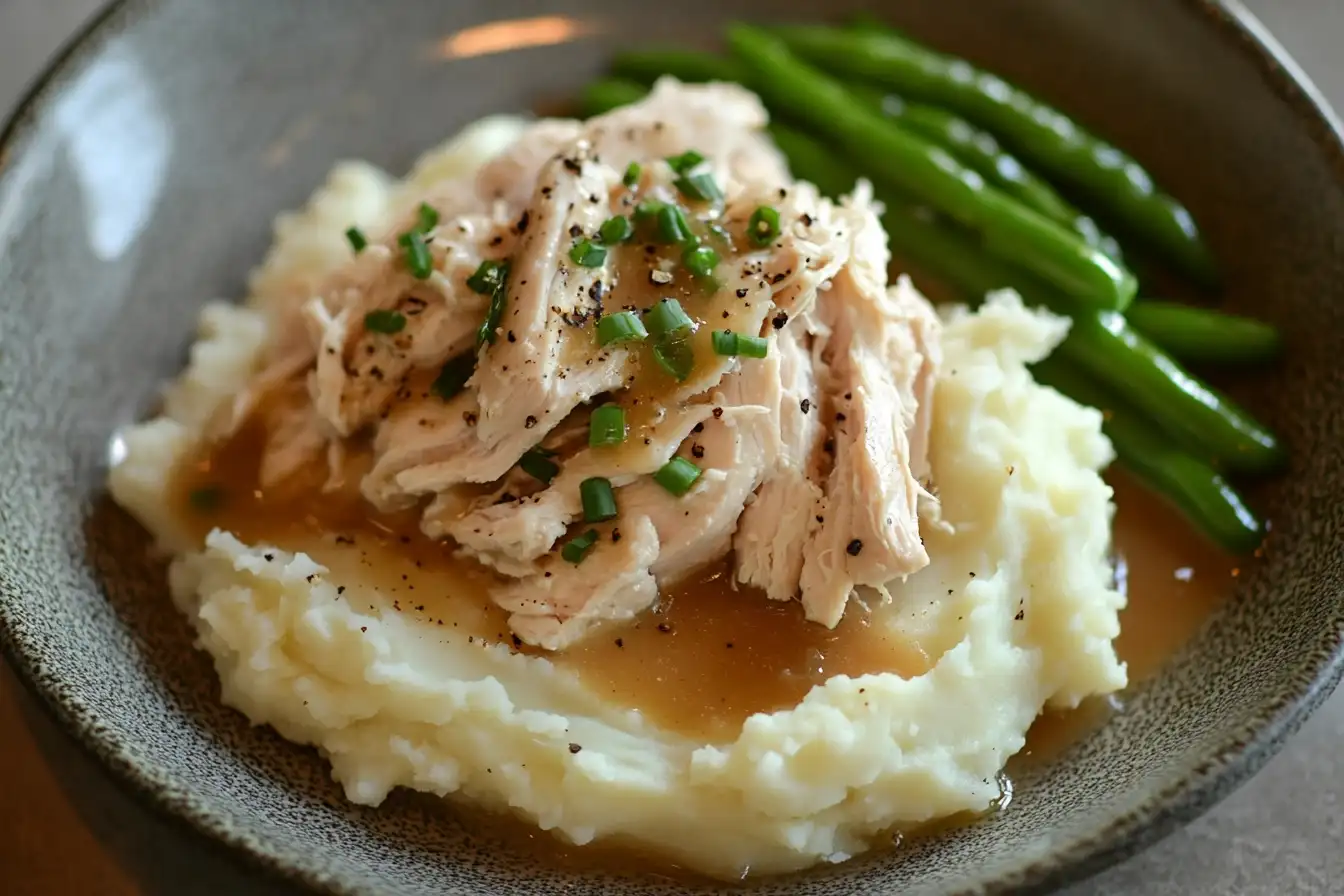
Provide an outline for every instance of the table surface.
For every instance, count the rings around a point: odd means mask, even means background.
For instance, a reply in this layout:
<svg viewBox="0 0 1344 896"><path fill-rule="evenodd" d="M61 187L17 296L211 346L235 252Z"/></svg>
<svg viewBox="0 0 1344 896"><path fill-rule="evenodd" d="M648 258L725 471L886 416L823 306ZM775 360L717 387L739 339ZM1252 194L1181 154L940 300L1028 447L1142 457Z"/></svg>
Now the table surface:
<svg viewBox="0 0 1344 896"><path fill-rule="evenodd" d="M62 733L0 663L0 766L6 770L0 790L0 890L17 896L92 892L109 896L198 896L202 894L272 896L295 896L295 891L236 866L231 858L129 799ZM1342 688L1262 773L1203 818L1129 862L1068 890L1066 896L1211 894L1215 896L1293 896L1344 892L1344 761L1338 746L1344 738L1344 692ZM0 108L7 108L50 53L99 5L99 0L0 0ZM1336 52L1335 41L1344 35L1344 3L1339 0L1246 0L1330 97L1344 108L1344 56Z"/></svg>

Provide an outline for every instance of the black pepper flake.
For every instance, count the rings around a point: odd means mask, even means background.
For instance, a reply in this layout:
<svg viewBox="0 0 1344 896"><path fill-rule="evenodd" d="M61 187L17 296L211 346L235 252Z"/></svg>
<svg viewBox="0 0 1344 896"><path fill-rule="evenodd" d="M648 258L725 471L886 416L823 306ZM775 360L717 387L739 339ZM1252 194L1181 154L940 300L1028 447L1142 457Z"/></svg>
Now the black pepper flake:
<svg viewBox="0 0 1344 896"><path fill-rule="evenodd" d="M736 290L736 296L739 298L746 298L749 292L748 288L743 287Z"/></svg>
<svg viewBox="0 0 1344 896"><path fill-rule="evenodd" d="M360 630L362 633L366 633L368 629L367 630L367 626L362 626L361 625Z"/></svg>
<svg viewBox="0 0 1344 896"><path fill-rule="evenodd" d="M811 408L811 403L809 398L803 398L800 403L800 407L802 414L808 414Z"/></svg>
<svg viewBox="0 0 1344 896"><path fill-rule="evenodd" d="M613 543L617 543L621 540L622 536L620 530L617 528L613 528L611 535L611 539Z"/></svg>
<svg viewBox="0 0 1344 896"><path fill-rule="evenodd" d="M726 310L725 309L722 313L722 317L727 320L730 316L730 312Z"/></svg>
<svg viewBox="0 0 1344 896"><path fill-rule="evenodd" d="M522 641L520 637L515 634L512 637L512 641L515 647L522 647Z"/></svg>
<svg viewBox="0 0 1344 896"><path fill-rule="evenodd" d="M263 555L266 562L273 562L275 554L271 553L267 553Z"/></svg>
<svg viewBox="0 0 1344 896"><path fill-rule="evenodd" d="M543 574L545 578L549 578L552 577L553 573L551 571L547 571Z"/></svg>
<svg viewBox="0 0 1344 896"><path fill-rule="evenodd" d="M824 524L824 516L819 514L815 516L816 523L820 524Z"/></svg>
<svg viewBox="0 0 1344 896"><path fill-rule="evenodd" d="M848 544L846 549L848 554L852 556L856 556L859 555L863 547L862 541L858 539L853 539Z"/></svg>
<svg viewBox="0 0 1344 896"><path fill-rule="evenodd" d="M588 294L591 299L596 302L601 302L604 294L604 284L600 279L595 281L588 289Z"/></svg>
<svg viewBox="0 0 1344 896"><path fill-rule="evenodd" d="M520 235L525 232L530 222L530 211L525 209L521 214L515 228Z"/></svg>
<svg viewBox="0 0 1344 896"><path fill-rule="evenodd" d="M692 456L697 459L704 458L705 450L702 445L696 443L692 445L691 452Z"/></svg>
<svg viewBox="0 0 1344 896"><path fill-rule="evenodd" d="M668 623L664 622L658 624L657 629L660 633L670 633L672 630L672 626Z"/></svg>
<svg viewBox="0 0 1344 896"><path fill-rule="evenodd" d="M823 451L828 454L834 454L835 450L835 443L834 439L827 439L823 445Z"/></svg>
<svg viewBox="0 0 1344 896"><path fill-rule="evenodd" d="M577 160L572 158L564 158L562 165L568 170L576 174L581 173L582 169L581 163Z"/></svg>
<svg viewBox="0 0 1344 896"><path fill-rule="evenodd" d="M974 571L970 571L972 572L969 572L969 577L974 578L976 577L976 573Z"/></svg>
<svg viewBox="0 0 1344 896"><path fill-rule="evenodd" d="M471 427L476 425L478 420L477 415L471 411L463 412L463 419L467 426Z"/></svg>
<svg viewBox="0 0 1344 896"><path fill-rule="evenodd" d="M813 219L811 215L805 212L800 216L800 220L804 225L806 227L810 227L813 223Z"/></svg>
<svg viewBox="0 0 1344 896"><path fill-rule="evenodd" d="M508 330L506 336L506 338L509 343L516 343L516 336L513 330Z"/></svg>
<svg viewBox="0 0 1344 896"><path fill-rule="evenodd" d="M715 419L721 419L723 415L724 411L722 407L716 407L712 409L712 414Z"/></svg>
<svg viewBox="0 0 1344 896"><path fill-rule="evenodd" d="M538 421L536 417L532 415L528 415L525 420L525 428L528 429L534 428L537 425Z"/></svg>
<svg viewBox="0 0 1344 896"><path fill-rule="evenodd" d="M309 574L311 575L306 576L306 582L312 583L316 577L314 574Z"/></svg>
<svg viewBox="0 0 1344 896"><path fill-rule="evenodd" d="M776 330L780 330L787 324L789 317L786 312L780 311L772 320L772 325Z"/></svg>
<svg viewBox="0 0 1344 896"><path fill-rule="evenodd" d="M838 422L843 422L847 419L846 415L842 412L837 412L834 419Z"/></svg>
<svg viewBox="0 0 1344 896"><path fill-rule="evenodd" d="M574 743L570 743L568 746L569 752L572 754L576 754L582 751L582 747L580 744Z"/></svg>
<svg viewBox="0 0 1344 896"><path fill-rule="evenodd" d="M495 235L490 242L491 247L496 247L502 244L504 239L502 235Z"/></svg>
<svg viewBox="0 0 1344 896"><path fill-rule="evenodd" d="M853 399L852 398L852 392L846 392L844 395L844 399L848 401Z"/></svg>
<svg viewBox="0 0 1344 896"><path fill-rule="evenodd" d="M1014 617L1015 621L1023 621L1025 614L1023 610L1019 610Z"/></svg>
<svg viewBox="0 0 1344 896"><path fill-rule="evenodd" d="M582 237L583 231L581 226L576 223L569 228L569 235L574 238Z"/></svg>
<svg viewBox="0 0 1344 896"><path fill-rule="evenodd" d="M338 586L336 590L338 595L342 595L346 590L346 586Z"/></svg>
<svg viewBox="0 0 1344 896"><path fill-rule="evenodd" d="M541 188L541 192L543 196L550 196L553 191L553 186L547 185Z"/></svg>
<svg viewBox="0 0 1344 896"><path fill-rule="evenodd" d="M704 426L703 422L699 422L692 428L692 433L702 433L704 430Z"/></svg>
<svg viewBox="0 0 1344 896"><path fill-rule="evenodd" d="M619 648L623 648L624 644L622 638L615 638L615 645Z"/></svg>

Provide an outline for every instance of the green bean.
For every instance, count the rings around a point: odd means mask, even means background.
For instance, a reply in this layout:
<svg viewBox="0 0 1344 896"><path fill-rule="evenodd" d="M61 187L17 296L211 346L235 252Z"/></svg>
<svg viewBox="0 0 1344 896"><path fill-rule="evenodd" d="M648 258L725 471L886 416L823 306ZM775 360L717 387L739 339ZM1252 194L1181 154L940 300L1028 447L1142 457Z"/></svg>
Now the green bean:
<svg viewBox="0 0 1344 896"><path fill-rule="evenodd" d="M1132 274L1058 224L1025 207L1002 192L987 185L982 177L959 163L944 150L898 128L854 98L840 84L794 58L781 42L761 30L738 24L729 30L729 43L749 72L747 84L761 94L769 106L789 105L799 119L833 134L836 142L876 177L883 178L982 234L987 252L1016 260L1078 301L1078 305L1123 310L1132 299L1137 285Z"/></svg>
<svg viewBox="0 0 1344 896"><path fill-rule="evenodd" d="M1251 553L1261 545L1267 533L1265 524L1234 488L1212 467L1180 449L1132 409L1108 393L1074 365L1056 355L1033 366L1033 377L1077 402L1103 410L1103 430L1113 445L1119 462L1155 491L1168 497L1194 523L1216 542L1234 554L1243 555Z"/></svg>
<svg viewBox="0 0 1344 896"><path fill-rule="evenodd" d="M1134 303L1125 315L1135 328L1176 358L1186 362L1237 366L1264 363L1277 357L1282 349L1281 336L1276 328L1261 321L1182 304L1149 300Z"/></svg>
<svg viewBox="0 0 1344 896"><path fill-rule="evenodd" d="M1014 156L1006 151L992 134L951 113L936 107L907 102L896 95L861 84L848 84L848 88L858 97L910 131L946 149L965 165L1008 194L1030 208L1078 233L1088 245L1099 249L1118 264L1123 264L1123 256L1118 242L1104 232L1096 222L1072 206L1047 182L1028 169Z"/></svg>
<svg viewBox="0 0 1344 896"><path fill-rule="evenodd" d="M1187 208L1158 189L1148 172L1128 155L1085 130L1066 116L992 74L977 69L965 61L920 46L893 33L868 28L847 30L795 25L774 30L797 55L837 75L867 80L913 99L945 107L992 131L1035 167L1079 192L1197 282L1210 287L1218 280L1213 261Z"/></svg>
<svg viewBox="0 0 1344 896"><path fill-rule="evenodd" d="M649 47L634 51L628 51L615 55L610 68L614 75L651 86L660 76L670 75L684 82L695 83L718 81L741 82L743 74L740 65L730 58L706 52L670 47Z"/></svg>
<svg viewBox="0 0 1344 896"><path fill-rule="evenodd" d="M581 91L578 105L582 117L590 117L604 113L619 107L637 102L647 94L647 89L639 83L619 78L607 78L588 83Z"/></svg>

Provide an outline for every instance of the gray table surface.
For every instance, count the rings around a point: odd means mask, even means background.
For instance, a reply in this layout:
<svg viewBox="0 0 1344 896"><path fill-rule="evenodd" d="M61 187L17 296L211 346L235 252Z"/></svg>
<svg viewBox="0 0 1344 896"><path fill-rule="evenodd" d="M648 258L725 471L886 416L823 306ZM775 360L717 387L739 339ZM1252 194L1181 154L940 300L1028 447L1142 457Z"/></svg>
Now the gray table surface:
<svg viewBox="0 0 1344 896"><path fill-rule="evenodd" d="M0 757L11 756L27 786L0 783L0 891L13 894L98 893L294 896L292 889L259 878L127 798L38 710L7 669L0 670ZM1344 892L1344 765L1338 745L1344 741L1344 693L1341 689L1259 776L1201 819L1131 861L1067 891L1066 895L1167 896L1206 894L1213 896L1297 896ZM7 108L53 50L99 5L99 0L0 0L0 108ZM1344 108L1344 56L1336 47L1344 32L1344 0L1246 0L1248 4L1297 58L1329 97Z"/></svg>

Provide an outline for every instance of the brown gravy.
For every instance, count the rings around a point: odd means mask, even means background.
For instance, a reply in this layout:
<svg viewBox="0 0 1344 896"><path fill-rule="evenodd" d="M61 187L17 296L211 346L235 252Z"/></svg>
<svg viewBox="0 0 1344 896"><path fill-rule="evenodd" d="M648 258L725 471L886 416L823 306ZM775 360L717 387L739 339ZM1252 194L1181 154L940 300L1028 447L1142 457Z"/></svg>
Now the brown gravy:
<svg viewBox="0 0 1344 896"><path fill-rule="evenodd" d="M750 714L796 704L812 686L834 675L886 671L914 677L930 668L932 660L916 643L900 643L856 604L834 632L805 622L797 604L776 604L734 585L726 564L706 570L665 593L660 607L632 624L611 628L556 659L615 702L638 708L653 721L693 737L730 739ZM270 492L257 488L259 460L270 426L264 406L236 436L180 470L175 498L180 515L201 538L213 527L225 528L249 543L268 543L309 554L331 568L334 579L359 577L395 600L395 608L488 643L503 642L530 653L509 636L506 619L484 596L491 574L419 533L417 512L374 516L356 487L369 458L352 450L341 489L322 493L325 464ZM1210 544L1156 497L1121 474L1111 474L1117 505L1114 533L1119 582L1129 595L1116 648L1134 684L1154 674L1199 628L1224 597L1236 572L1235 561ZM605 843L574 848L526 825L464 809L481 838L505 842L573 870L625 871L683 881L703 879L623 844ZM1008 776L1028 763L1047 761L1105 722L1114 704L1098 699L1069 712L1044 714L1029 732L1025 749L1009 765ZM894 833L893 840L926 835L922 831ZM961 816L936 829L975 821Z"/></svg>

